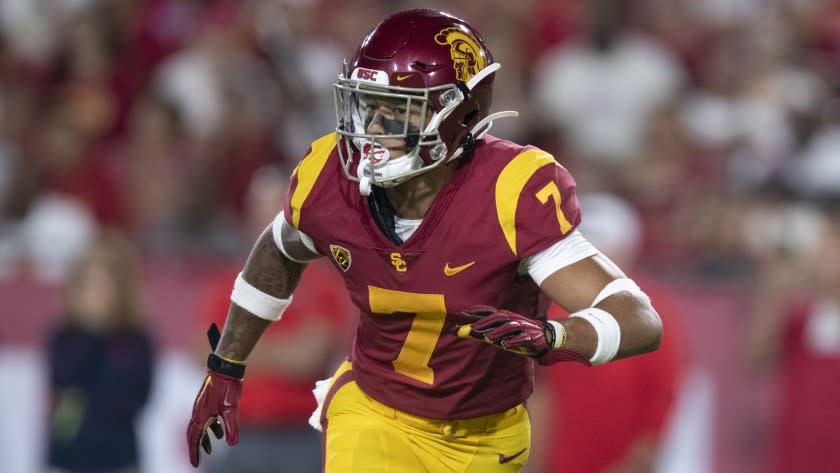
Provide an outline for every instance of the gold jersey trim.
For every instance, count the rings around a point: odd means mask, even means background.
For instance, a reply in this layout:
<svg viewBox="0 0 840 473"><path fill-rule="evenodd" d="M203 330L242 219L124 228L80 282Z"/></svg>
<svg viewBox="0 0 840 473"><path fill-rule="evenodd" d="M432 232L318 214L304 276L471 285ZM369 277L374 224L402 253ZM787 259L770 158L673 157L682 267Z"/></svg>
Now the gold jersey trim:
<svg viewBox="0 0 840 473"><path fill-rule="evenodd" d="M310 152L298 165L293 172L291 176L297 176L297 184L291 198L292 222L293 226L299 229L299 225L301 214L301 209L305 201L311 192L328 159L336 145L336 137L335 133L330 133L312 143Z"/></svg>
<svg viewBox="0 0 840 473"><path fill-rule="evenodd" d="M495 200L498 220L508 244L513 254L517 256L516 231L516 213L520 195L526 184L537 171L544 166L552 164L559 165L552 155L537 149L531 149L518 155L505 166L497 179L495 189Z"/></svg>

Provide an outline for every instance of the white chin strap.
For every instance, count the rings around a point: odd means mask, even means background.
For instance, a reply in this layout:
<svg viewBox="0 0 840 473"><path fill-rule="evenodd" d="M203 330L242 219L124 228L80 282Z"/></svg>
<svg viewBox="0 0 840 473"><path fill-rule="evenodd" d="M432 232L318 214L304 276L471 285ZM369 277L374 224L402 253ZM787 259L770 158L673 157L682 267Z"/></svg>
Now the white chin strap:
<svg viewBox="0 0 840 473"><path fill-rule="evenodd" d="M408 176L404 179L393 179L394 177L403 176L419 168L419 155L420 147L416 146L412 151L405 155L395 158L388 157L384 162L374 164L369 156L363 156L360 160L357 170L357 176L359 176L360 193L365 196L370 195L374 183L382 187L391 187L403 182L411 177ZM385 182L381 181L387 179Z"/></svg>
<svg viewBox="0 0 840 473"><path fill-rule="evenodd" d="M360 161L357 170L357 176L359 176L359 181L360 193L365 196L369 196L372 190L372 185L371 181L372 169L370 158L364 157L360 159Z"/></svg>

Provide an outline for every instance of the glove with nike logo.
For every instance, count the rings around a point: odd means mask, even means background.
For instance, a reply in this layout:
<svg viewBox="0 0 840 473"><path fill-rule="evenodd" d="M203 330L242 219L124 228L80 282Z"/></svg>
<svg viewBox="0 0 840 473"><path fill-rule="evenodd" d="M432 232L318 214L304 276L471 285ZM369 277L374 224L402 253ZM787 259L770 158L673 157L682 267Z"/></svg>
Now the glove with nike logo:
<svg viewBox="0 0 840 473"><path fill-rule="evenodd" d="M590 360L578 353L565 348L565 331L558 334L554 324L542 320L529 318L520 314L487 306L476 305L466 309L461 314L477 320L473 323L456 328L458 337L476 339L513 353L533 358L542 365L549 365L562 361L575 361L588 365Z"/></svg>
<svg viewBox="0 0 840 473"><path fill-rule="evenodd" d="M228 445L238 444L238 409L245 369L245 365L228 360L211 353L208 358L208 372L201 389L196 397L187 431L187 439L191 465L195 467L199 465L200 449L204 449L207 454L211 454L212 448L208 433L208 428L219 440L225 435ZM212 324L208 332L211 347L214 351L220 337L217 325Z"/></svg>

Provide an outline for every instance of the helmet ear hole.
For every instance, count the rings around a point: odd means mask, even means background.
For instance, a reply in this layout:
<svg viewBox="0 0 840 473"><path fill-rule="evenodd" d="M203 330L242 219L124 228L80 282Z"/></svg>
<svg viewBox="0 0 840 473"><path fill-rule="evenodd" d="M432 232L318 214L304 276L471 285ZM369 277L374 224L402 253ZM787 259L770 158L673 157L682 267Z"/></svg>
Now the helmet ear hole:
<svg viewBox="0 0 840 473"><path fill-rule="evenodd" d="M469 131L472 127L481 117L482 104L476 96L471 93L464 102L460 106L456 113L461 112L460 117L457 118L457 124Z"/></svg>
<svg viewBox="0 0 840 473"><path fill-rule="evenodd" d="M478 114L478 109L476 108L464 115L461 125L468 126L474 123L476 118Z"/></svg>

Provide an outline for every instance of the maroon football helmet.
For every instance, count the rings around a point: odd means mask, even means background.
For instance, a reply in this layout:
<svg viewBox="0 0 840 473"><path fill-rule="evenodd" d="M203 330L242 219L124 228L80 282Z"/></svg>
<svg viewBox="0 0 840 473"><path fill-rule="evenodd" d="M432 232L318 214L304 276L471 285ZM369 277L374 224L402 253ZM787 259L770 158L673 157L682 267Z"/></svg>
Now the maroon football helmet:
<svg viewBox="0 0 840 473"><path fill-rule="evenodd" d="M360 182L362 193L369 193L371 184L387 187L394 186L459 156L488 130L493 120L502 116L516 116L516 112L489 113L494 75L499 68L480 34L464 20L436 10L420 9L400 12L387 17L365 37L354 57L334 84L339 141L339 155L348 178ZM351 168L358 158L358 168ZM404 154L392 157L398 150Z"/></svg>

